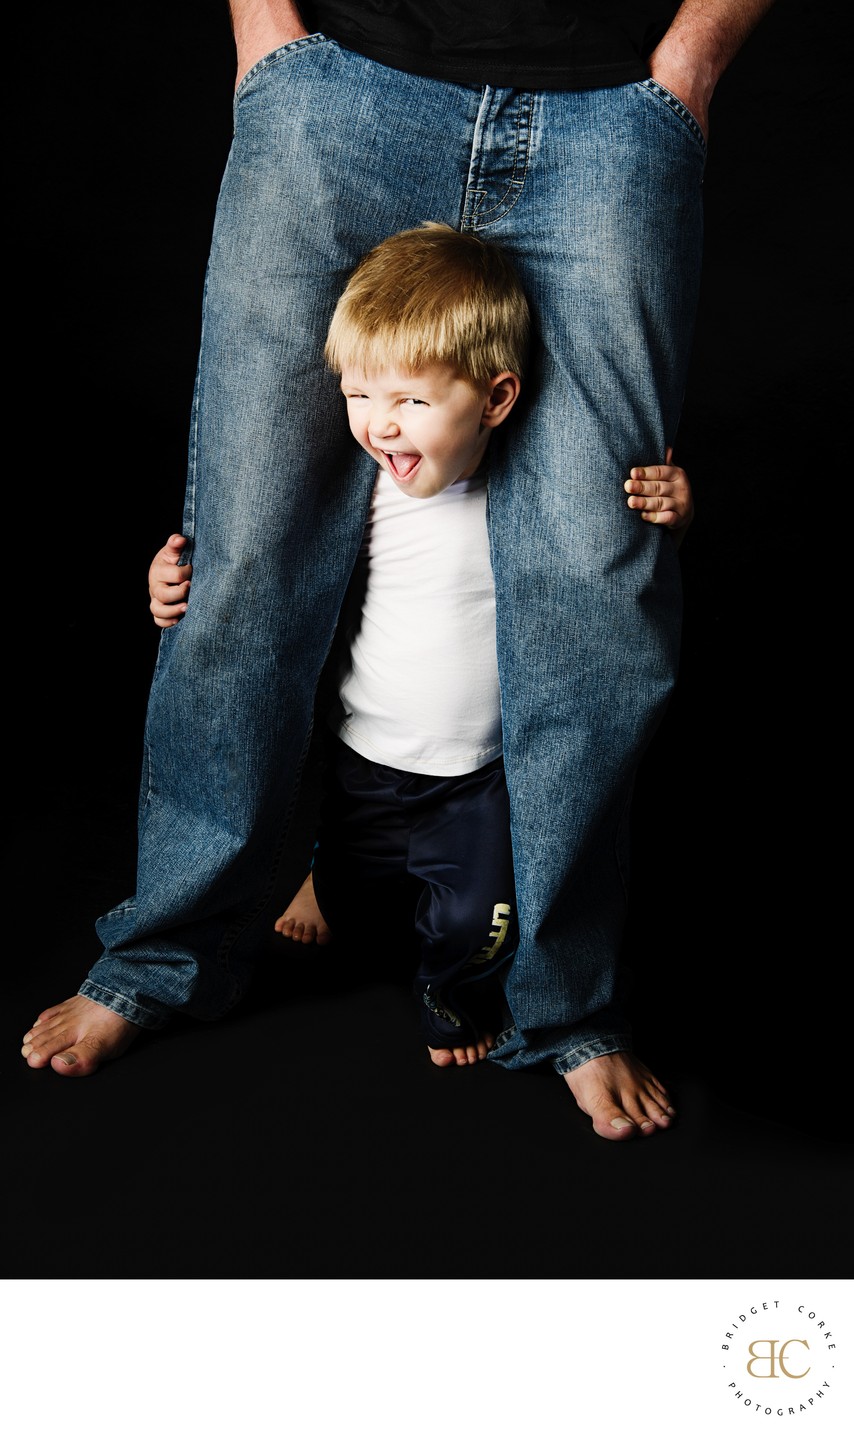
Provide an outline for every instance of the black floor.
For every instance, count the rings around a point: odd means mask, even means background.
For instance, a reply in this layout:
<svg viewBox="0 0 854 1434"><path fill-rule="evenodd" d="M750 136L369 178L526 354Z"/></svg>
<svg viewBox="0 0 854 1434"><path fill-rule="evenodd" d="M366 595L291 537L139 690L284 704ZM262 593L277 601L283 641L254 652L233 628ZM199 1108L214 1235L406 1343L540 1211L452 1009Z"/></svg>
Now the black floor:
<svg viewBox="0 0 854 1434"><path fill-rule="evenodd" d="M832 1065L809 1063L796 1007L774 1002L772 1015L787 1028L772 1040L755 1003L749 1010L726 978L727 999L713 996L718 976L707 960L703 916L679 931L679 947L693 968L675 985L672 946L644 960L650 929L638 916L634 941L639 970L656 988L636 1009L639 1051L674 1091L680 1118L669 1133L617 1146L595 1137L556 1074L511 1074L487 1064L463 1071L434 1069L426 1056L405 978L383 957L358 981L347 946L298 953L273 934L250 996L226 1019L210 1026L181 1020L159 1034L141 1037L123 1058L82 1081L31 1070L16 1054L21 1035L41 1007L74 991L98 948L91 924L103 908L128 894L133 840L131 806L104 799L97 812L80 793L73 804L48 816L29 849L24 920L9 950L25 954L3 1014L10 1100L6 1147L30 1178L13 1183L6 1276L82 1279L221 1278L721 1278L766 1275L836 1278L850 1269L842 1255L854 1194L854 1152L843 1100L822 1086ZM303 857L302 824L298 821L282 889L295 879Z"/></svg>

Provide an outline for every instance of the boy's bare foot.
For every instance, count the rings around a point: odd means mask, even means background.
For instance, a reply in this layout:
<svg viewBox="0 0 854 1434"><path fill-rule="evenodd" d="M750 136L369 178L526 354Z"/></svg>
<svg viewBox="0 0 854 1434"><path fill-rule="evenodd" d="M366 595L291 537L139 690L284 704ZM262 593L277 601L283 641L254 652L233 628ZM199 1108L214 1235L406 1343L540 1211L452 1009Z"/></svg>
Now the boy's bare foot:
<svg viewBox="0 0 854 1434"><path fill-rule="evenodd" d="M670 1104L666 1089L641 1062L626 1051L594 1058L563 1076L580 1109L592 1118L594 1132L609 1140L623 1140L638 1135L647 1136L669 1127L676 1112Z"/></svg>
<svg viewBox="0 0 854 1434"><path fill-rule="evenodd" d="M142 1029L107 1008L83 996L77 995L55 1007L44 1010L25 1036L21 1054L32 1068L41 1068L49 1063L56 1073L69 1076L85 1076L93 1073L103 1061L116 1058L124 1052Z"/></svg>
<svg viewBox="0 0 854 1434"><path fill-rule="evenodd" d="M319 945L328 944L332 938L332 933L321 914L315 898L312 872L310 871L299 890L284 912L275 922L274 929L285 937L303 944L314 942Z"/></svg>
<svg viewBox="0 0 854 1434"><path fill-rule="evenodd" d="M475 1043L464 1047L446 1048L428 1048L431 1060L436 1066L445 1067L455 1064L459 1066L472 1065L486 1058L488 1052L494 1044L494 1039L492 1035L486 1034Z"/></svg>

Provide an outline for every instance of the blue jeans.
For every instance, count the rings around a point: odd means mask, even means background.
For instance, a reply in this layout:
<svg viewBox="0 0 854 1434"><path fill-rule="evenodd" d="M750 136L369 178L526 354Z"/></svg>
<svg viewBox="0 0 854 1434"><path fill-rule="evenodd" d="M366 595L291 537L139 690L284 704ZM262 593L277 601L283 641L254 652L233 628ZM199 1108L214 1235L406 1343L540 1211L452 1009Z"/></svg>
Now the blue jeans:
<svg viewBox="0 0 854 1434"><path fill-rule="evenodd" d="M561 1071L630 1044L629 1027L614 998L625 905L625 829L634 773L667 704L677 669L681 601L678 562L669 536L627 509L622 484L631 464L660 461L676 430L685 383L700 273L704 142L693 116L652 81L581 93L498 90L433 81L385 68L314 34L270 54L246 75L235 97L235 134L220 193L206 281L183 531L192 538L193 594L185 619L162 635L146 720L136 893L96 922L104 950L80 991L143 1027L160 1027L174 1012L215 1019L242 997L267 928L267 905L310 734L315 692L367 517L375 469L350 437L336 379L323 368L322 344L335 301L360 254L392 232L432 218L502 243L517 264L537 317L537 355L514 418L491 439L489 516L520 943L505 984L512 1021L490 1058L513 1069L550 1059Z"/></svg>

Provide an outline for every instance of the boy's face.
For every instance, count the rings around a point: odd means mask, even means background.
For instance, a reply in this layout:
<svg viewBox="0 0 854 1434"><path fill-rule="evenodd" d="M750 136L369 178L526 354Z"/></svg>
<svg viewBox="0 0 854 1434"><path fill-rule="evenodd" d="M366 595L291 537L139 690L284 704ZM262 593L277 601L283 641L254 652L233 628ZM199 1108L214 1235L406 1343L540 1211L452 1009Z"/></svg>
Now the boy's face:
<svg viewBox="0 0 854 1434"><path fill-rule="evenodd" d="M479 392L445 365L434 365L411 374L391 368L368 376L356 368L344 368L340 387L346 398L350 429L359 443L392 478L402 493L419 498L433 497L461 478L472 476L482 460L492 428L506 416L519 390L516 375L500 375L487 389Z"/></svg>

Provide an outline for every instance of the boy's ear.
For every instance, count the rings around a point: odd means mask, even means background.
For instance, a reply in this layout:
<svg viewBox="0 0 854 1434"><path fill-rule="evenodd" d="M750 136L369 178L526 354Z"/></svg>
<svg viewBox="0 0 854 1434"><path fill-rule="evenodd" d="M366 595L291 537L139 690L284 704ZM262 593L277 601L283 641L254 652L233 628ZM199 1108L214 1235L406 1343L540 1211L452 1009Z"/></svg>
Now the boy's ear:
<svg viewBox="0 0 854 1434"><path fill-rule="evenodd" d="M501 424L511 411L521 391L521 381L518 375L510 371L504 371L491 380L481 419L482 426L493 428Z"/></svg>

